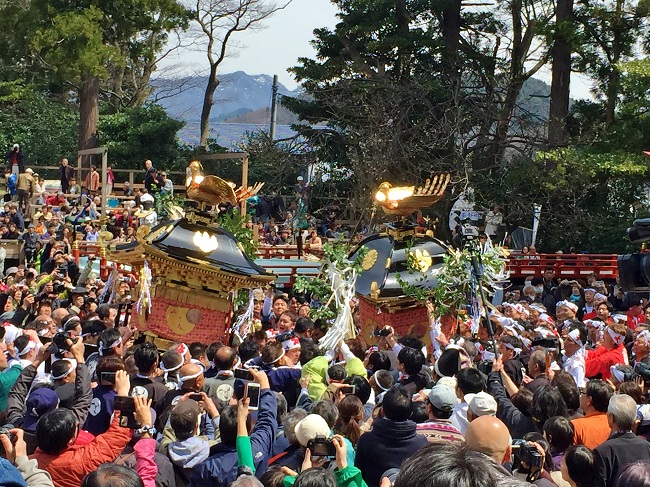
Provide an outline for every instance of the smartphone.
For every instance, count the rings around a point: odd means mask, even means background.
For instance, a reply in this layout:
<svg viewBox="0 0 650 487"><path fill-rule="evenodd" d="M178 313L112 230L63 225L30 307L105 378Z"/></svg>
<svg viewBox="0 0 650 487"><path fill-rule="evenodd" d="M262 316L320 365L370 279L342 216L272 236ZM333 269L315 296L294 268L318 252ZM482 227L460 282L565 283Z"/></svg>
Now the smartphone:
<svg viewBox="0 0 650 487"><path fill-rule="evenodd" d="M248 382L245 387L244 398L248 397L250 400L249 406L249 410L259 410L260 395L260 391L261 387L259 383Z"/></svg>
<svg viewBox="0 0 650 487"><path fill-rule="evenodd" d="M334 445L331 440L326 438L323 436L317 436L316 438L309 440L307 447L310 451L313 457L317 456L320 457L336 457L336 449Z"/></svg>
<svg viewBox="0 0 650 487"><path fill-rule="evenodd" d="M139 425L138 424L133 416L135 409L134 401L133 397L127 396L114 396L114 410L120 410L120 418L119 420L120 426L132 429L138 429Z"/></svg>
<svg viewBox="0 0 650 487"><path fill-rule="evenodd" d="M356 392L356 386L354 385L349 385L340 388L341 393L345 395L354 395Z"/></svg>
<svg viewBox="0 0 650 487"><path fill-rule="evenodd" d="M245 369L235 369L234 372L234 376L236 379L240 379L248 381L254 381L254 377L252 373L249 371Z"/></svg>
<svg viewBox="0 0 650 487"><path fill-rule="evenodd" d="M190 394L188 397L188 398L198 402L201 401L203 401L203 397L200 393L196 393L194 394Z"/></svg>
<svg viewBox="0 0 650 487"><path fill-rule="evenodd" d="M107 382L111 384L115 384L115 382L116 372L101 372L100 377L100 381L103 382Z"/></svg>

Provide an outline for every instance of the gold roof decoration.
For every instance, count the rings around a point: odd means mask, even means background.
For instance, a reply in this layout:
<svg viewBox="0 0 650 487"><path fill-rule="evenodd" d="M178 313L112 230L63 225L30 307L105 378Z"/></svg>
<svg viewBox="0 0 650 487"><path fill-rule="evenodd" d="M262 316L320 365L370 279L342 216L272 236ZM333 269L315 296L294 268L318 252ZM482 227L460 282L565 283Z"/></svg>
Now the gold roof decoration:
<svg viewBox="0 0 650 487"><path fill-rule="evenodd" d="M198 161L192 161L188 166L190 174L186 181L187 193L187 198L198 202L214 206L227 202L234 205L241 201L256 195L265 184L262 182L249 187L240 187L236 189L236 185L216 176L210 175L206 176L202 175L202 164Z"/></svg>
<svg viewBox="0 0 650 487"><path fill-rule="evenodd" d="M433 180L427 179L424 185L419 187L412 186L394 187L390 182L384 182L380 184L374 198L382 207L386 214L400 216L407 216L414 212L432 205L442 198L445 190L450 181L450 173L436 175Z"/></svg>

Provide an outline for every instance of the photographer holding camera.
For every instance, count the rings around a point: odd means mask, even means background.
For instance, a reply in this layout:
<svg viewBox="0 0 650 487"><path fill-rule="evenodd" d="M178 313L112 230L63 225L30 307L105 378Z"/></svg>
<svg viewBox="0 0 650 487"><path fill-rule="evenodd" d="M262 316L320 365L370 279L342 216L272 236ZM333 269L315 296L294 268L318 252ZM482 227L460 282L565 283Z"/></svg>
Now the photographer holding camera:
<svg viewBox="0 0 650 487"><path fill-rule="evenodd" d="M524 468L527 472L527 481L541 487L552 487L556 485L544 467L545 452L543 447L537 443L517 439L518 443L512 444L510 434L505 424L497 418L488 415L479 417L470 423L465 433L466 447L469 451L481 453L488 456L502 468L498 469L504 478L512 478L513 474L506 467L512 462L513 448L516 444L516 454L520 463L524 462Z"/></svg>

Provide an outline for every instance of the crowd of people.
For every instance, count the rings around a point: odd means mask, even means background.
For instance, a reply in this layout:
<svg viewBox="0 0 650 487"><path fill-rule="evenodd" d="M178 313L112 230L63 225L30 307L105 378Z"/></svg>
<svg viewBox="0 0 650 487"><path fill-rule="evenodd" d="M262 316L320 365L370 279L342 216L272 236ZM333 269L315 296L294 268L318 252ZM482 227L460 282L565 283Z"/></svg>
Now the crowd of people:
<svg viewBox="0 0 650 487"><path fill-rule="evenodd" d="M333 349L321 347L329 323L311 318L323 303L316 297L269 288L253 290L252 316L226 337L216 337L212 343L174 343L162 351L139 335L129 318L134 278L122 273L109 284L94 275L91 258L81 269L70 255L74 233L92 241L101 230L90 212L96 198L92 174L79 189L66 161L61 162L61 194L39 195L46 203L27 226L19 203L9 202L1 216L7 231L25 240L26 262L5 270L0 297L0 425L0 486L247 487L418 487L457 486L645 487L650 477L650 308L647 295L631 294L593 274L584 281L556 280L554 268L540 268L540 274L508 288L501 302L484 306L478 328L473 333L471 321L440 315L429 303L430 332L428 336L399 335L390 325L366 332L359 320L358 303L350 302L359 337L340 341ZM130 233L155 211L146 187L133 208L119 210L108 227ZM148 161L143 184L161 180ZM8 167L7 176L30 174L29 169ZM322 237L316 222L311 239ZM38 192L27 193L27 206ZM296 195L309 194L302 184Z"/></svg>

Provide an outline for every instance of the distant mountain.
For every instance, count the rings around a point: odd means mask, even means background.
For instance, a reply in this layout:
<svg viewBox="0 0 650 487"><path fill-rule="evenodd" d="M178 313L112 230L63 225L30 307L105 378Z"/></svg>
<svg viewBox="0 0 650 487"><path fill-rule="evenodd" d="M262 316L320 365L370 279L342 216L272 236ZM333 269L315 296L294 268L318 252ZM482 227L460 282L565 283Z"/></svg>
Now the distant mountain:
<svg viewBox="0 0 650 487"><path fill-rule="evenodd" d="M219 76L220 83L215 93L214 102L211 113L211 121L220 122L228 118L233 118L263 108L270 107L271 101L273 77L268 75L249 75L240 71ZM160 99L158 103L173 117L187 122L200 120L202 106L207 77L198 77L175 79L160 79L155 82L154 100ZM293 96L297 95L281 84L278 91L280 95Z"/></svg>
<svg viewBox="0 0 650 487"><path fill-rule="evenodd" d="M240 115L225 118L224 123L237 123L262 124L270 124L271 110L269 107L252 111L248 111ZM291 125L299 122L299 119L297 115L281 105L278 105L277 116L277 124L282 125Z"/></svg>
<svg viewBox="0 0 650 487"><path fill-rule="evenodd" d="M258 130L267 130L270 119L270 112L273 78L269 74L249 75L241 71L220 75L220 83L215 94L215 100L211 113L211 126L214 136L223 144L230 147L239 142L245 131ZM153 99L158 101L172 117L185 121L187 126L181 131L180 136L185 142L194 143L198 141L200 117L207 77L190 77L179 79L159 79L155 84ZM518 101L518 115L533 124L548 120L550 92L550 86L541 80L532 78L525 82ZM292 133L288 126L298 121L298 117L281 105L278 108L278 126L286 125L282 130L288 137ZM279 94L284 96L295 97L301 96L300 90L290 91L280 83Z"/></svg>

